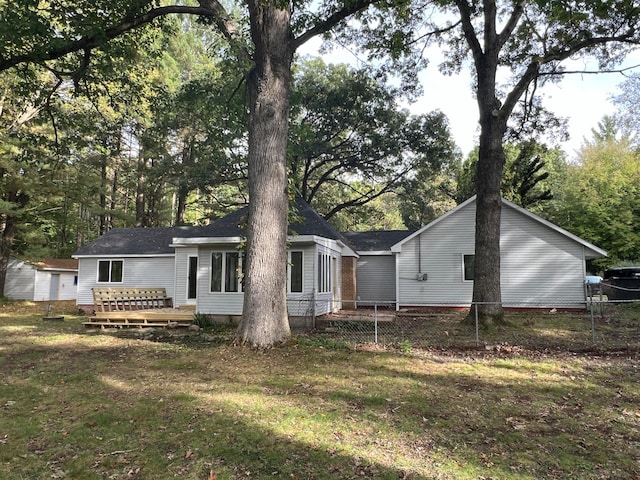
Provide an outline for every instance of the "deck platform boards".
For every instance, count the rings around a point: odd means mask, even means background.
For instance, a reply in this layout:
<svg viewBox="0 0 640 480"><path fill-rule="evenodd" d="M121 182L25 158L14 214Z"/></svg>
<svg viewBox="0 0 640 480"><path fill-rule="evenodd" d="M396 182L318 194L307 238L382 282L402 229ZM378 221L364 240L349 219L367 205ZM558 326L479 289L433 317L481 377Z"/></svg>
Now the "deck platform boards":
<svg viewBox="0 0 640 480"><path fill-rule="evenodd" d="M193 323L194 312L177 309L156 309L127 311L105 312L96 312L89 321L83 323L87 327L165 327L169 326L180 327L182 326L187 327Z"/></svg>

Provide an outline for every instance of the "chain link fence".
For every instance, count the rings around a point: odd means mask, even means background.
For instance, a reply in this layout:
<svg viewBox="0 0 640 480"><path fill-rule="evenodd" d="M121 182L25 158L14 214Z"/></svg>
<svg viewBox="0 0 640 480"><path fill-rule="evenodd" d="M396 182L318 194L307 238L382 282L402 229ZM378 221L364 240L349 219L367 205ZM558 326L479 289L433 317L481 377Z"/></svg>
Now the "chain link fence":
<svg viewBox="0 0 640 480"><path fill-rule="evenodd" d="M515 304L503 303L505 324L487 326L482 324L476 313L476 303L466 307L455 305L416 305L409 308L397 308L395 302L375 301L359 301L356 309L342 309L315 318L311 335L319 339L335 342L342 342L355 346L369 344L398 348L402 350L443 348L508 350L521 349L576 351L614 351L621 352L640 351L640 299L628 300L609 300L599 291L587 286L589 290L585 302L555 302L552 308L542 303L526 302ZM304 303L308 312L319 311L308 298ZM300 310L305 310L305 306L299 305Z"/></svg>

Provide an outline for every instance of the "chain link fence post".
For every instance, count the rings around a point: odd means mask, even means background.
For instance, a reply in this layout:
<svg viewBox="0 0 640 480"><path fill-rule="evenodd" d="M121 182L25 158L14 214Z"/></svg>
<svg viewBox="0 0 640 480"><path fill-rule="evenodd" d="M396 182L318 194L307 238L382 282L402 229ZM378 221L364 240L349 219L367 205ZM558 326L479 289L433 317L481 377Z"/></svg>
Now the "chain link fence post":
<svg viewBox="0 0 640 480"><path fill-rule="evenodd" d="M377 307L377 303L378 302L374 303L374 343L378 345L378 322Z"/></svg>

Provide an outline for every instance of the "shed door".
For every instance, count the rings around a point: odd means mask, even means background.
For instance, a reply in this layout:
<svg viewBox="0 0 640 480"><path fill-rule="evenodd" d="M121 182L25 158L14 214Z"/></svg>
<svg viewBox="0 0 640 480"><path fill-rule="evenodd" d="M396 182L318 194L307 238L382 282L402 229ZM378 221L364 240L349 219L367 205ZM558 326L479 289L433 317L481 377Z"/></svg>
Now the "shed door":
<svg viewBox="0 0 640 480"><path fill-rule="evenodd" d="M50 286L49 299L53 301L58 300L59 285L60 279L60 275L58 274L51 274L50 282Z"/></svg>
<svg viewBox="0 0 640 480"><path fill-rule="evenodd" d="M198 260L198 256L189 256L188 261L188 282L187 303L194 303L197 297L197 280Z"/></svg>

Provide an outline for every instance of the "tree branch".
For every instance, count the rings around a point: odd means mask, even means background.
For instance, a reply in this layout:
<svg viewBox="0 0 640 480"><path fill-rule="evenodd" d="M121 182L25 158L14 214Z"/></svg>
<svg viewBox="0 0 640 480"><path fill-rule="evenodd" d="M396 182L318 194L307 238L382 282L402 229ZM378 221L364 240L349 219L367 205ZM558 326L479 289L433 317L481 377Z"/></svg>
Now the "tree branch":
<svg viewBox="0 0 640 480"><path fill-rule="evenodd" d="M291 46L294 51L303 44L312 38L327 32L339 23L355 13L365 9L371 5L376 3L381 0L357 0L334 13L327 18L319 22L308 30L292 40Z"/></svg>
<svg viewBox="0 0 640 480"><path fill-rule="evenodd" d="M473 55L476 65L484 53L478 39L471 20L471 10L466 0L456 0L455 3L460 13L463 32L469 46Z"/></svg>
<svg viewBox="0 0 640 480"><path fill-rule="evenodd" d="M534 57L522 76L510 92L500 110L501 114L508 117L510 115L521 96L533 79L540 76L540 66L554 62L560 62L583 50L612 42L634 44L640 43L638 39L634 38L634 30L633 29L622 35L590 38L571 46L565 50L552 52L548 53L541 57ZM559 73L553 73L553 75L559 75Z"/></svg>
<svg viewBox="0 0 640 480"><path fill-rule="evenodd" d="M120 24L110 27L103 31L95 34L82 37L65 45L47 50L43 52L34 52L7 58L0 58L0 72L24 63L40 63L61 58L68 54L82 50L86 52L104 45L109 41L137 28L150 23L160 17L172 14L185 14L202 16L213 21L223 35L233 44L239 43L239 33L230 18L220 3L216 0L200 0L197 7L178 5L172 5L155 8L143 14L133 17L124 19ZM240 48L237 53L244 59L251 57L245 48Z"/></svg>
<svg viewBox="0 0 640 480"><path fill-rule="evenodd" d="M498 34L497 38L498 46L498 50L501 50L504 45L511 36L524 12L524 2L520 1L515 5L513 10L509 18L502 31Z"/></svg>

